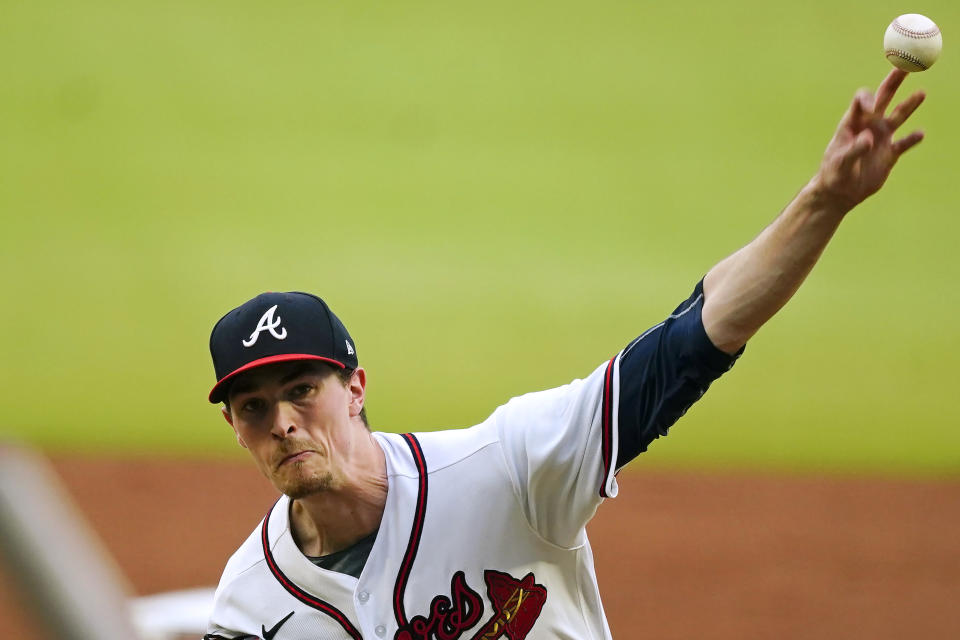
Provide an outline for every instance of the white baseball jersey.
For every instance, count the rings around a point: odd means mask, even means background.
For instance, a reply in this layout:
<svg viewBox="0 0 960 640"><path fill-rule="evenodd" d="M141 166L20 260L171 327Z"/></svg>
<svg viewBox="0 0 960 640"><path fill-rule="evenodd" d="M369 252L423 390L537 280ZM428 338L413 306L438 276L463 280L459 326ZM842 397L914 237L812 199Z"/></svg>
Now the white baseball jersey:
<svg viewBox="0 0 960 640"><path fill-rule="evenodd" d="M378 535L359 579L315 566L299 549L291 536L288 497L282 497L227 565L217 592L208 637L299 639L422 639L599 640L611 637L603 612L585 527L603 498L617 493L613 462L617 455L617 362L617 358L567 386L517 397L497 409L485 422L469 429L417 434L374 434L385 453L389 489Z"/></svg>
<svg viewBox="0 0 960 640"><path fill-rule="evenodd" d="M498 408L485 422L468 429L418 434L374 434L386 457L388 492L380 529L359 578L315 566L296 546L289 527L289 498L281 498L228 564L220 584L207 638L319 639L468 640L598 640L611 638L602 607L585 527L604 498L617 495L616 469L646 449L648 444L662 435L740 356L722 353L710 341L702 325L702 281L684 303L586 378L556 389L521 396Z"/></svg>

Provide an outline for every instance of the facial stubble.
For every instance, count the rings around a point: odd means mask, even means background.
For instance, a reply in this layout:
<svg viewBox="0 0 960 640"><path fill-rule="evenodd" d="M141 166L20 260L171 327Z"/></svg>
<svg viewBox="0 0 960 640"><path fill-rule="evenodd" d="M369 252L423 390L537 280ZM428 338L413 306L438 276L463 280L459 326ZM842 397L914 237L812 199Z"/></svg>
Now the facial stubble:
<svg viewBox="0 0 960 640"><path fill-rule="evenodd" d="M300 499L332 489L334 480L332 472L325 469L309 469L309 463L313 461L309 459L304 461L297 461L288 463L277 470L274 482L276 488L286 495L293 499ZM311 457L321 454L313 454Z"/></svg>

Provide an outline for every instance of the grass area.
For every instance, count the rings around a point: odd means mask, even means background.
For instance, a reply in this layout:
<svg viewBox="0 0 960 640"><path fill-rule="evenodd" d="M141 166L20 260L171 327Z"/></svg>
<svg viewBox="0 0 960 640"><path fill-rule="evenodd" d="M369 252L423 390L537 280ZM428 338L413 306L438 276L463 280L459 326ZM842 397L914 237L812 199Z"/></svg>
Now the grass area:
<svg viewBox="0 0 960 640"><path fill-rule="evenodd" d="M712 264L753 237L815 170L820 153L855 88L878 83L889 68L880 51L884 27L903 8L898 4L812 1L793 11L755 0L731 6L702 3L554 3L547 8L495 1L465 6L426 2L365 5L90 1L11 4L0 27L0 50L11 63L0 70L0 114L3 232L0 253L8 304L1 318L5 433L56 450L158 451L191 455L231 455L236 446L205 394L213 381L205 341L219 315L262 290L310 290L325 297L351 330L370 377L369 407L374 425L390 431L474 424L511 396L585 374L673 308ZM888 187L848 220L803 292L752 342L744 359L646 458L653 464L706 464L954 472L960 469L960 411L952 400L960 347L955 173L959 98L951 36L960 8L944 0L923 5L945 32L945 53L935 68L906 82L931 96L915 118L929 138L899 166Z"/></svg>

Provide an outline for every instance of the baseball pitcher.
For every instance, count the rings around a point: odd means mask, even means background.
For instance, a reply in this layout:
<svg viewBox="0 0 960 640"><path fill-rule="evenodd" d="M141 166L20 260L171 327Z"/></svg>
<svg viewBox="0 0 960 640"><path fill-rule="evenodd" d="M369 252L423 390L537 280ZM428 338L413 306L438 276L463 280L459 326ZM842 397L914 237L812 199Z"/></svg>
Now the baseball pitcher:
<svg viewBox="0 0 960 640"><path fill-rule="evenodd" d="M208 399L221 405L239 443L282 495L226 565L205 639L321 640L495 640L610 639L585 527L605 498L617 496L616 472L673 425L740 356L748 339L794 295L848 212L882 186L899 157L923 138L919 131L897 139L896 132L925 98L917 91L889 113L888 108L906 73L894 69L875 93L858 91L828 145L819 170L778 217L750 243L712 268L673 312L584 377L562 387L516 397L494 411L484 422L468 429L400 435L370 431L364 409L367 373L359 364L356 342L322 299L300 292L261 294L224 315L212 330L210 345L217 381Z"/></svg>

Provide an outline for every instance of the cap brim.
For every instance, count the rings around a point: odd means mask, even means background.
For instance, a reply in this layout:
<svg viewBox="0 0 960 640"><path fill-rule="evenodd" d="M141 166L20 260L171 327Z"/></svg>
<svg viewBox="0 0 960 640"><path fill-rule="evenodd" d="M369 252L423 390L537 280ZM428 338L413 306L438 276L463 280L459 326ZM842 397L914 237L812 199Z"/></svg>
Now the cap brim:
<svg viewBox="0 0 960 640"><path fill-rule="evenodd" d="M308 354L283 354L279 355L271 356L252 361L233 371L226 375L218 381L209 394L208 399L210 403L217 403L221 402L225 399L230 382L238 375L246 371L262 366L279 362L302 360L316 360L326 362L342 369L346 368L345 364L330 358Z"/></svg>

